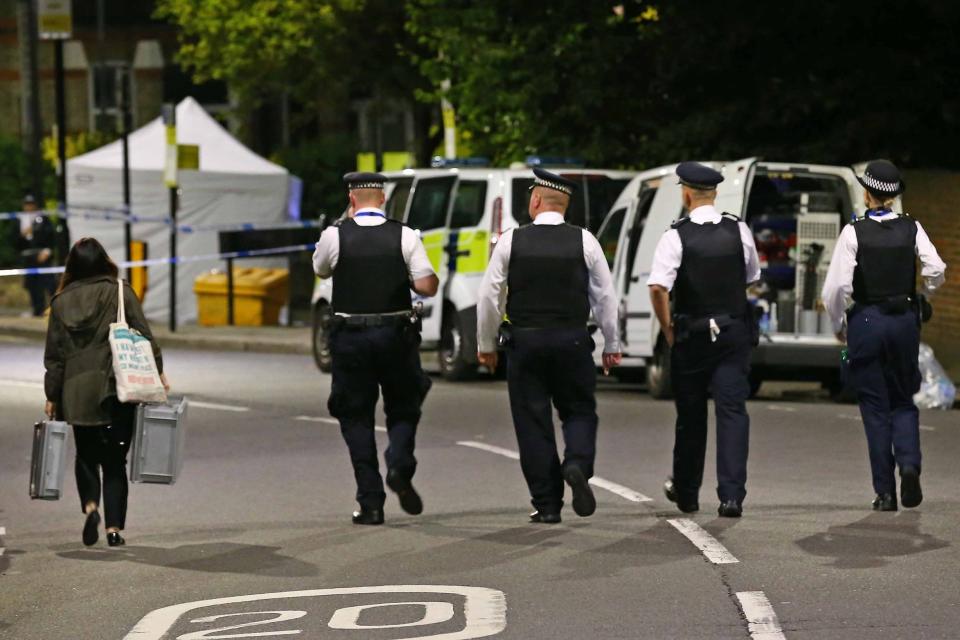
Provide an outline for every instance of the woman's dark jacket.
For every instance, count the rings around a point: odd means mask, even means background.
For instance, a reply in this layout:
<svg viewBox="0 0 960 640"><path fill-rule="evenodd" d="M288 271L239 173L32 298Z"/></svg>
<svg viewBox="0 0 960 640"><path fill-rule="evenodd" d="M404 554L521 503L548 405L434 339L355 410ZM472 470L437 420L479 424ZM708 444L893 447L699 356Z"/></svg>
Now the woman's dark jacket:
<svg viewBox="0 0 960 640"><path fill-rule="evenodd" d="M117 280L109 276L101 276L73 282L53 297L51 307L44 360L46 369L45 388L47 399L56 404L58 417L73 425L84 426L98 426L110 424L111 418L110 407L116 396L116 386L108 337L110 324L116 322L118 295ZM159 347L153 337L139 301L129 285L124 285L124 303L127 324L150 340L159 372L163 372L162 356Z"/></svg>

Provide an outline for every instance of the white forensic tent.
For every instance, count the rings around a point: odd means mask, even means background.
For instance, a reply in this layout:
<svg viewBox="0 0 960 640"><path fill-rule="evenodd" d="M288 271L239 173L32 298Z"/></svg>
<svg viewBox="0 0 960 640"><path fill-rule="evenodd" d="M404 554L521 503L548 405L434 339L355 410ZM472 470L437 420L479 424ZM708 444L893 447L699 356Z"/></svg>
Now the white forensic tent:
<svg viewBox="0 0 960 640"><path fill-rule="evenodd" d="M177 143L199 145L199 171L179 171L181 190L177 224L212 225L243 223L277 223L287 220L288 188L290 177L286 169L259 156L234 138L191 97L176 105ZM163 180L167 131L161 119L157 118L129 135L131 207L135 216L169 216L169 191ZM119 207L123 201L122 166L122 146L119 140L67 161L67 207ZM118 220L108 221L71 217L69 223L73 240L92 235L100 240L116 262L125 259L123 222ZM177 324L196 320L197 312L193 283L197 276L213 268L224 268L223 260L180 264L177 268ZM149 267L149 285L144 307L147 317L155 321L167 321L169 317L169 265ZM170 256L169 227L163 223L143 222L132 225L132 239L148 242L149 258L164 258ZM218 253L218 233L199 232L178 234L177 250L179 257Z"/></svg>

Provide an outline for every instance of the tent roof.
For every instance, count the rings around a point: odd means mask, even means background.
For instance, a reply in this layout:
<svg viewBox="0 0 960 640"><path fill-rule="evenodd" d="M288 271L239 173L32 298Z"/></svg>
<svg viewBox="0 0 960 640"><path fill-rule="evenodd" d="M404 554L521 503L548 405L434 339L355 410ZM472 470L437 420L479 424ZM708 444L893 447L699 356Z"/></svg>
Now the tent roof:
<svg viewBox="0 0 960 640"><path fill-rule="evenodd" d="M176 106L177 133L178 143L200 145L200 172L208 172L246 174L288 174L286 169L269 161L253 152L233 137L191 97L187 97ZM163 170L165 161L166 133L162 120L158 117L130 134L128 138L131 170ZM122 169L122 143L118 140L68 161L68 170L97 169Z"/></svg>

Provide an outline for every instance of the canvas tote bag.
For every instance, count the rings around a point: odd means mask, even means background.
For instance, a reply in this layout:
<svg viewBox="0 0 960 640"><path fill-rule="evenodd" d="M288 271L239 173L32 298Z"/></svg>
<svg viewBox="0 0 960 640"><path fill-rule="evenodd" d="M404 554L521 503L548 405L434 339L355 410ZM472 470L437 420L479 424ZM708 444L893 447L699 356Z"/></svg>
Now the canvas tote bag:
<svg viewBox="0 0 960 640"><path fill-rule="evenodd" d="M123 292L123 281L118 279L118 304L117 321L109 326L109 340L116 383L117 399L122 403L146 403L150 404L167 402L167 395L161 382L150 341L135 330L130 328L126 322Z"/></svg>

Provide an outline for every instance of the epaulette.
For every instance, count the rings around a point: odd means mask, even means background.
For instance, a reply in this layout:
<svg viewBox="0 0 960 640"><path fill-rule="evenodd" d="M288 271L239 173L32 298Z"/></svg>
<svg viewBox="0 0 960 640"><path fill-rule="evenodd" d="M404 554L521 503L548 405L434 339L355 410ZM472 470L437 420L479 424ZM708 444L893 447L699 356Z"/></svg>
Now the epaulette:
<svg viewBox="0 0 960 640"><path fill-rule="evenodd" d="M684 216L674 221L671 225L671 229L677 229L684 224L690 220L690 216Z"/></svg>
<svg viewBox="0 0 960 640"><path fill-rule="evenodd" d="M740 217L734 214L726 212L725 212L720 215L725 218L730 219L736 222L740 222L741 221Z"/></svg>

